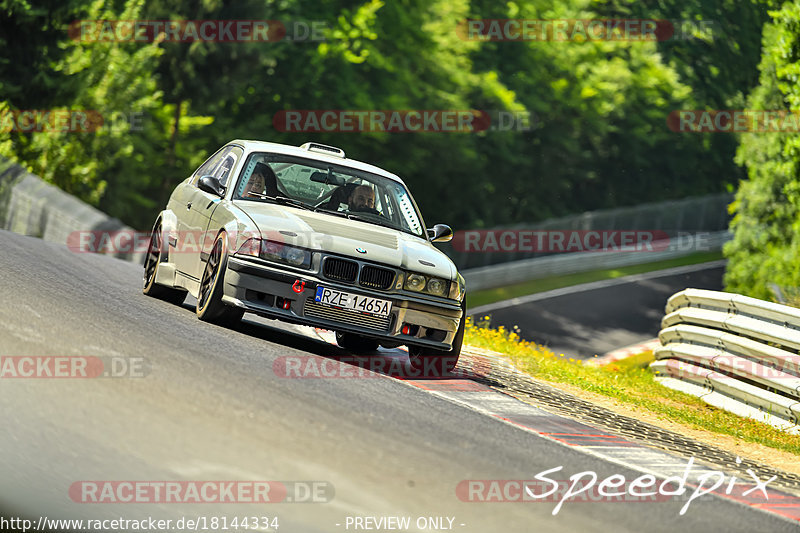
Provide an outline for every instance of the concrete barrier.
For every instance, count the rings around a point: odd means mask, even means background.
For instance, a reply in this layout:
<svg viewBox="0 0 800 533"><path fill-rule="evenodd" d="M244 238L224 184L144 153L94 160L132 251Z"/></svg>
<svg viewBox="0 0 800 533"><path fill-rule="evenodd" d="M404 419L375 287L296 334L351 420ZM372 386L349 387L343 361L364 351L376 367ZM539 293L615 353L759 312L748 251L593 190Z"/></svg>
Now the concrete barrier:
<svg viewBox="0 0 800 533"><path fill-rule="evenodd" d="M120 221L87 204L37 176L26 171L22 166L0 159L0 218L1 228L17 233L40 238L46 241L66 245L72 233L85 231L134 231ZM140 262L144 259L142 253L114 253L113 256L126 260Z"/></svg>

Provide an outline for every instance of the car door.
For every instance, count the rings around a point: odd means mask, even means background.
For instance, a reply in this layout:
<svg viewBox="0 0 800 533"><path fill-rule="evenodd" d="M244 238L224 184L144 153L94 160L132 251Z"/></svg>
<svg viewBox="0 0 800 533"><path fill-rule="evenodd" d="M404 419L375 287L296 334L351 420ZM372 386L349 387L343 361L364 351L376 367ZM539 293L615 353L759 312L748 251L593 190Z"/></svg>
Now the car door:
<svg viewBox="0 0 800 533"><path fill-rule="evenodd" d="M218 196L206 192L195 186L187 196L187 216L185 220L187 239L192 238L197 244L195 248L198 252L185 254L184 273L194 278L199 279L202 272L200 256L200 252L210 250L218 228L209 228L210 220L214 210L223 199ZM230 146L222 155L219 161L210 173L225 187L233 180L231 176L243 154L242 148L235 146Z"/></svg>
<svg viewBox="0 0 800 533"><path fill-rule="evenodd" d="M177 221L175 238L170 241L170 245L173 247L171 257L178 271L185 274L189 273L189 266L193 263L188 257L199 253L197 241L197 235L192 234L188 231L193 215L191 208L195 201L196 192L198 191L197 184L201 176L213 174L214 170L230 150L229 145L221 148L204 162L195 172L191 178L177 187L170 200L168 207L175 214Z"/></svg>

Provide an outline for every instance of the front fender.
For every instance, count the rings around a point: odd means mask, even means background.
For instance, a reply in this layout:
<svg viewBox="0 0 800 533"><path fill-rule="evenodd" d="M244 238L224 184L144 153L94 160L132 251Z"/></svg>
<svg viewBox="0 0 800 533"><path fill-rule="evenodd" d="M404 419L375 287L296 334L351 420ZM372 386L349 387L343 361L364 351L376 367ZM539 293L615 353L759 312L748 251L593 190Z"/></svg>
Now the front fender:
<svg viewBox="0 0 800 533"><path fill-rule="evenodd" d="M223 229L226 233L228 251L229 255L234 253L250 238L261 239L261 234L254 222L245 213L230 202L224 200L215 209L211 217L207 234L210 238L204 240L203 253L201 259L205 263L217 236Z"/></svg>

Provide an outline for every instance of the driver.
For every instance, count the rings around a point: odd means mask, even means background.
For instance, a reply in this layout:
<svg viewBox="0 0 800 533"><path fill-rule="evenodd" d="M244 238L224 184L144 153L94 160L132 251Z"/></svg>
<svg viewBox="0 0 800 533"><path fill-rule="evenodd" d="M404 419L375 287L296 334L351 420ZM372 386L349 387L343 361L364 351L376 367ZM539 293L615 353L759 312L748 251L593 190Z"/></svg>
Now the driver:
<svg viewBox="0 0 800 533"><path fill-rule="evenodd" d="M265 194L265 167L267 166L262 163L257 163L249 180L242 194L243 197L251 197Z"/></svg>
<svg viewBox="0 0 800 533"><path fill-rule="evenodd" d="M348 206L350 211L375 212L375 191L368 185L361 185L354 188L348 200Z"/></svg>

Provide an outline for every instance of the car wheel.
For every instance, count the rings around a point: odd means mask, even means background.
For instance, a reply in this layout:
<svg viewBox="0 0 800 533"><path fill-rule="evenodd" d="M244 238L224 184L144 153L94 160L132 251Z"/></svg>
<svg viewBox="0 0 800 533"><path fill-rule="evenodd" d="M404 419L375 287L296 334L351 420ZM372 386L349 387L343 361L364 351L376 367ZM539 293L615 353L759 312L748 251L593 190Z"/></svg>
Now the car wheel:
<svg viewBox="0 0 800 533"><path fill-rule="evenodd" d="M161 262L162 250L163 243L161 227L158 223L152 232L144 263L143 288L143 294L163 300L178 305L182 304L186 297L187 291L157 284L156 279L159 266Z"/></svg>
<svg viewBox="0 0 800 533"><path fill-rule="evenodd" d="M368 352L377 350L379 343L377 340L350 333L336 332L336 339L337 343L340 347L353 352L356 353Z"/></svg>
<svg viewBox="0 0 800 533"><path fill-rule="evenodd" d="M432 377L443 376L451 374L457 365L463 343L466 319L466 296L462 302L462 317L450 350L441 350L418 346L408 345L409 356L409 360L413 368L418 371L422 371L424 377Z"/></svg>
<svg viewBox="0 0 800 533"><path fill-rule="evenodd" d="M204 269L198 294L196 311L197 315L201 320L222 325L233 325L242 318L244 311L238 308L227 306L222 301L225 266L227 262L227 238L225 232L221 232L215 240Z"/></svg>

